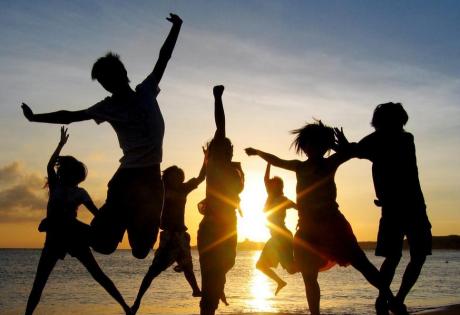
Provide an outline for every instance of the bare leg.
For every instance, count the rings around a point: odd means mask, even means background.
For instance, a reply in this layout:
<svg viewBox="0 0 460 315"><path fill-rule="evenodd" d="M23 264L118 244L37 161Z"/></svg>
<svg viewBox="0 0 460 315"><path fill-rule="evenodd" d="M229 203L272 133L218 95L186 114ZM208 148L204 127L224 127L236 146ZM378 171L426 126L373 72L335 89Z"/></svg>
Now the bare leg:
<svg viewBox="0 0 460 315"><path fill-rule="evenodd" d="M401 286L396 296L396 298L399 302L404 303L405 298L416 282L419 276L427 256L423 256L413 257L411 255L411 260L407 266L403 276Z"/></svg>
<svg viewBox="0 0 460 315"><path fill-rule="evenodd" d="M382 285L389 287L394 277L395 271L399 263L401 256L397 255L399 256L387 257L382 264L380 269L380 273L382 280ZM376 300L375 305L377 315L385 315L389 314L388 303L387 299L379 292L379 296Z"/></svg>
<svg viewBox="0 0 460 315"><path fill-rule="evenodd" d="M320 315L320 287L317 280L318 275L318 271L316 270L314 271L307 271L309 272L302 271L302 276L304 281L307 299L311 315Z"/></svg>
<svg viewBox="0 0 460 315"><path fill-rule="evenodd" d="M161 267L157 262L160 260L154 260L154 261L150 267L146 275L145 275L139 290L138 294L134 303L132 307L131 308L133 314L136 314L140 306L141 300L144 295L150 286L154 278L156 278L165 268Z"/></svg>
<svg viewBox="0 0 460 315"><path fill-rule="evenodd" d="M34 311L40 300L42 293L50 274L54 267L58 259L58 257L52 253L50 251L46 246L42 251L39 262L33 286L30 294L28 300L25 313L27 315L31 315Z"/></svg>
<svg viewBox="0 0 460 315"><path fill-rule="evenodd" d="M122 296L114 284L104 273L99 266L90 250L89 249L75 256L86 268L93 278L114 298L122 307L127 314L132 314L131 310L124 300Z"/></svg>
<svg viewBox="0 0 460 315"><path fill-rule="evenodd" d="M256 268L262 272L277 283L278 284L277 288L275 292L275 295L277 295L279 291L287 285L287 283L280 278L276 273L263 262L259 260L256 265Z"/></svg>
<svg viewBox="0 0 460 315"><path fill-rule="evenodd" d="M183 267L184 275L186 279L190 285L193 291L192 294L193 297L201 297L201 291L199 287L198 286L197 281L195 275L193 271L193 267L192 265L188 265Z"/></svg>

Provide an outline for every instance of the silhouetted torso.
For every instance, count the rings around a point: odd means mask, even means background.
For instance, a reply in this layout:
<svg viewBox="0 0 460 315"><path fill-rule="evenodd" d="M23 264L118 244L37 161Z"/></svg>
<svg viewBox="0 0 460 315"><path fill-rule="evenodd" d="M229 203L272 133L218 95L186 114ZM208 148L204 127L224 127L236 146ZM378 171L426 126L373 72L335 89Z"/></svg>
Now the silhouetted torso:
<svg viewBox="0 0 460 315"><path fill-rule="evenodd" d="M49 197L49 201L47 207L47 218L54 221L55 220L77 218L77 213L78 207L87 201L91 200L87 192L83 188L77 187L68 187L60 185L54 185L50 188Z"/></svg>
<svg viewBox="0 0 460 315"><path fill-rule="evenodd" d="M391 133L386 133L377 131L362 139L358 144L359 152L359 157L368 159L373 162L372 169L373 177L376 195L382 205L391 207L398 206L407 206L409 211L424 211L425 205L423 194L419 182L413 134L404 131Z"/></svg>
<svg viewBox="0 0 460 315"><path fill-rule="evenodd" d="M182 232L187 230L184 220L185 212L186 199L188 194L195 189L199 185L199 181L195 178L193 178L186 182L182 184L177 189L165 188L165 197L163 209L161 218L161 222L160 229L172 232Z"/></svg>
<svg viewBox="0 0 460 315"><path fill-rule="evenodd" d="M162 115L156 99L160 89L153 86L153 78L150 76L136 87L136 92L123 98L114 96L108 97L102 101L87 109L87 113L99 124L105 121L109 122L116 132L120 146L123 151L124 156L120 159L121 167L126 168L143 167L161 163L162 159L162 145L165 127Z"/></svg>
<svg viewBox="0 0 460 315"><path fill-rule="evenodd" d="M271 234L275 233L279 229L287 229L285 225L286 210L291 207L291 203L288 198L283 195L273 196L269 196L266 201L264 208L264 210L267 214L267 219L269 223L269 227Z"/></svg>
<svg viewBox="0 0 460 315"><path fill-rule="evenodd" d="M328 158L324 158L319 161L313 162L309 160L302 162L296 171L297 183L296 189L297 197L297 202L299 213L299 226L302 228L304 221L309 221L309 218L325 218L333 212L338 211L338 205L336 202L337 191L334 178L338 165L335 160L336 154Z"/></svg>

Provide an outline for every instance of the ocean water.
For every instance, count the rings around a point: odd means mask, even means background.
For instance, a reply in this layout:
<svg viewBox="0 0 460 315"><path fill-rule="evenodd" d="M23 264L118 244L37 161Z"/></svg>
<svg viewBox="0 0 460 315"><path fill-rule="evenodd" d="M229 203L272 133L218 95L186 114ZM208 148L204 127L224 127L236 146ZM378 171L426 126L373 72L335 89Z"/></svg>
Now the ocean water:
<svg viewBox="0 0 460 315"><path fill-rule="evenodd" d="M274 296L275 284L254 268L255 263L260 255L260 251L243 251L238 253L236 265L227 276L226 294L230 306L221 305L217 313L226 314L263 312L273 313L282 312L296 314L309 314L304 287L300 274L288 275L279 268L278 273L289 283L278 295ZM64 261L59 261L48 282L35 314L122 314L121 308L111 298L89 275L74 257L67 256ZM427 260L419 280L407 300L407 304L410 310L415 311L441 305L460 303L460 251L437 250ZM319 279L322 294L321 305L324 314L370 314L374 312L373 305L377 291L365 281L363 277L351 267L336 267L320 274ZM23 314L28 295L31 288L41 250L0 250L0 314L10 315ZM183 275L175 272L170 268L153 281L152 285L144 298L139 314L197 314L199 299L191 297L191 290ZM138 260L132 257L129 251L118 251L111 256L95 255L104 270L113 280L129 304L134 300L143 277L150 264L153 254L144 260ZM407 263L409 253L405 252L392 288L397 290L404 267ZM200 276L197 252L193 251L196 276L199 282ZM381 260L370 251L366 253L373 263L380 267Z"/></svg>

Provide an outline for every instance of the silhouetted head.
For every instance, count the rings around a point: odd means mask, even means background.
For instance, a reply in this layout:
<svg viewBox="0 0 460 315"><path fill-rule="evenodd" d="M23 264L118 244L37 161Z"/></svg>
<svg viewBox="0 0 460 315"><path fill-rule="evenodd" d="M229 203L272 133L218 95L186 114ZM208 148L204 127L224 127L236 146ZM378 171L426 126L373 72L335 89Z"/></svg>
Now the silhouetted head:
<svg viewBox="0 0 460 315"><path fill-rule="evenodd" d="M86 179L87 173L87 169L84 163L81 162L72 156L59 156L56 165L57 171L57 175L59 182L65 185L70 186L76 186L80 183Z"/></svg>
<svg viewBox="0 0 460 315"><path fill-rule="evenodd" d="M211 160L223 162L231 162L231 161L233 157L233 146L229 138L225 138L223 139L212 139L208 144L208 159Z"/></svg>
<svg viewBox="0 0 460 315"><path fill-rule="evenodd" d="M372 119L371 124L376 130L402 130L404 126L408 120L408 115L401 103L394 103L390 102L388 103L380 104L375 108Z"/></svg>
<svg viewBox="0 0 460 315"><path fill-rule="evenodd" d="M174 165L174 166L169 167L163 171L163 175L162 178L164 184L166 188L175 188L177 187L184 182L185 177L184 173L182 169Z"/></svg>
<svg viewBox="0 0 460 315"><path fill-rule="evenodd" d="M294 146L298 154L305 153L308 158L320 158L324 156L329 150L333 148L335 140L334 132L332 128L324 125L320 120L316 122L307 124L302 128L291 131L291 133L297 135L291 146Z"/></svg>
<svg viewBox="0 0 460 315"><path fill-rule="evenodd" d="M97 80L106 90L113 94L122 90L128 85L130 81L127 75L127 72L125 68L118 55L110 52L105 55L106 56L101 57L94 63L91 74L93 80Z"/></svg>
<svg viewBox="0 0 460 315"><path fill-rule="evenodd" d="M283 195L284 185L283 181L280 177L276 176L270 178L267 184L267 190L268 194L274 196L278 196Z"/></svg>

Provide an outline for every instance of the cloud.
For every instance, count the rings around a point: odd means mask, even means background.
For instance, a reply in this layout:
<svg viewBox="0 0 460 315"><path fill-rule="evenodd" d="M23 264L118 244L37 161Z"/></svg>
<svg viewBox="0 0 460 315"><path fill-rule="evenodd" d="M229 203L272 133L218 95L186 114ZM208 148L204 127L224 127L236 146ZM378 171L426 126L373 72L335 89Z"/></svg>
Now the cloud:
<svg viewBox="0 0 460 315"><path fill-rule="evenodd" d="M0 167L0 223L9 222L15 222L36 221L45 216L46 212L46 190L43 189L44 179L37 174L25 169L21 163L16 161L7 165Z"/></svg>

